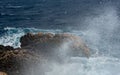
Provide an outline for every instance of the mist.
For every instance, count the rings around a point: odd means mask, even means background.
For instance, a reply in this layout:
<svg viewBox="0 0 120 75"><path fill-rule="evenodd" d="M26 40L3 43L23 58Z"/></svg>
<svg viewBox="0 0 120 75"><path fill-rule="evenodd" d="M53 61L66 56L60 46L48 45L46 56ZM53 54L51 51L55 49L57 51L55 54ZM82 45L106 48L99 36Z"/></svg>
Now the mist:
<svg viewBox="0 0 120 75"><path fill-rule="evenodd" d="M116 51L116 48L119 48L120 49L119 45L120 43L118 43L118 40L120 36L119 35L119 29L118 29L120 26L118 8L116 6L109 4L107 4L105 5L95 9L94 13L96 13L95 15L91 15L87 17L86 16L85 24L89 25L87 26L85 31L84 34L86 36L84 36L87 40L90 46L94 52L100 53L98 54L100 55L113 56L115 55L112 55L112 53L114 54L115 51L115 54L118 49Z"/></svg>
<svg viewBox="0 0 120 75"><path fill-rule="evenodd" d="M96 8L93 12L97 14L95 15L90 15L86 17L85 18L84 24L88 25L87 26L86 30L82 31L83 32L83 36L82 37L86 39L86 42L91 49L91 54L92 54L90 58L76 57L70 57L70 51L71 51L69 47L71 43L72 42L63 42L60 47L54 48L56 50L53 50L52 54L53 55L46 59L45 57L40 58L41 63L32 66L32 69L28 73L26 70L26 75L30 75L30 73L31 71L31 75L93 75L91 74L98 75L112 75L114 74L119 75L119 69L117 64L119 64L119 59L117 58L115 60L111 57L118 57L120 56L118 54L120 49L119 45L120 43L115 39L118 39L120 37L118 32L119 24L120 24L119 20L118 11L117 7L109 4L104 5L104 6ZM115 71L112 70L115 69ZM106 56L108 57L105 57ZM109 58L110 57L112 58ZM112 67L113 66L115 67Z"/></svg>
<svg viewBox="0 0 120 75"><path fill-rule="evenodd" d="M49 51L44 51L47 53L42 52L44 53L40 54L41 58L39 58L39 63L30 65L32 67L28 69L26 67L24 70L24 74L27 75L51 75L60 73L58 74L61 75L66 75L67 73L68 72L67 69L69 69L64 67L67 66L71 66L70 63L72 62L71 58L75 56L74 55L80 56L78 55L83 55L82 52L80 49L79 51L81 51L81 52L77 53L73 52L75 51L71 49L72 44L73 46L74 41L73 41L66 39L67 40L63 40L65 41L63 42L58 46L51 49L53 50L49 49ZM63 73L63 70L66 69L66 72L66 73ZM37 47L38 50L39 48L39 46L35 46ZM82 54L79 54L80 53Z"/></svg>

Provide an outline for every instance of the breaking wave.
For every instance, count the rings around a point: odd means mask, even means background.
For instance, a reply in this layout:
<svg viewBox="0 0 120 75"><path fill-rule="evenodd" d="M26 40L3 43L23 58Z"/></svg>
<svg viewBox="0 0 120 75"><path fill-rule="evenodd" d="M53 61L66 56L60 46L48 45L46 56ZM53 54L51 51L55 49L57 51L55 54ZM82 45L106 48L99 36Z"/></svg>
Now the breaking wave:
<svg viewBox="0 0 120 75"><path fill-rule="evenodd" d="M15 48L20 47L20 43L19 40L20 42L20 37L24 35L29 32L33 33L42 32L47 33L45 32L58 33L62 32L63 31L58 29L54 30L50 29L52 30L47 29L49 30L45 29L41 29L31 28L18 28L10 27L6 27L1 30L5 32L1 34L0 39L0 44L7 46L7 45L12 46Z"/></svg>

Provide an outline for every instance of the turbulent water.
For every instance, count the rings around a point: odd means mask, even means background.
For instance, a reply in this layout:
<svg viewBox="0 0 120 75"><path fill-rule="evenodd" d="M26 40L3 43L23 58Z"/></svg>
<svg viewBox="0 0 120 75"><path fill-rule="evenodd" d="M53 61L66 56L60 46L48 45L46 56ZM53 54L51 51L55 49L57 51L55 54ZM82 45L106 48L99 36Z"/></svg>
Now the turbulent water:
<svg viewBox="0 0 120 75"><path fill-rule="evenodd" d="M58 0L60 1L54 0L51 1L47 0L31 0L27 2L28 1L22 0L18 1L12 0L0 0L0 44L5 45L9 45L15 47L15 48L20 47L20 37L29 32L35 33L40 32L44 32L44 33L48 32L55 33L69 33L77 35L82 37L91 50L91 55L89 59L81 57L71 57L71 58L68 63L60 64L55 63L49 64L53 66L52 67L51 71L45 72L45 75L97 75L120 75L120 32L119 28L120 28L119 8L119 4L120 4L119 0L75 0L77 1L71 0Z"/></svg>
<svg viewBox="0 0 120 75"><path fill-rule="evenodd" d="M92 33L88 31L80 31L72 30L68 32L66 33L70 33L81 36L85 41L86 39L86 42L91 49L91 57L89 59L81 57L71 57L71 58L67 63L61 64L54 63L50 64L52 68L52 70L44 73L46 74L44 75L69 75L67 74L72 75L94 75L92 74L97 75L114 75L112 74L120 75L120 65L119 50L112 49L115 47L113 46L115 45L110 45L113 47L111 50L108 45L111 43L106 42L102 43L98 42L97 36L94 36L98 34L92 32ZM21 46L19 41L20 37L24 35L25 33L30 32L35 33L40 32L44 32L44 33L48 32L55 33L62 33L67 32L59 29L53 30L54 29L49 30L45 29L27 28L16 28L6 27L8 28L4 28L4 32L5 31L1 36L0 39L1 39L0 44L6 45L10 45L16 48ZM100 40L98 41L104 41L102 40L98 39ZM96 45L99 44L99 46ZM95 37L90 37L93 36ZM89 39L88 37L89 35ZM93 39L94 38L96 39ZM96 43L98 44L95 44Z"/></svg>

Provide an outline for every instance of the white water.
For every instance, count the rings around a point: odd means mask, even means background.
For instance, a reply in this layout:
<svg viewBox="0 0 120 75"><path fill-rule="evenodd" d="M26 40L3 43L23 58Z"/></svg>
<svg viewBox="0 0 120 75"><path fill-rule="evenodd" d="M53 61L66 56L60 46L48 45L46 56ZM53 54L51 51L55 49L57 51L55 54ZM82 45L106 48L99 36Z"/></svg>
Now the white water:
<svg viewBox="0 0 120 75"><path fill-rule="evenodd" d="M8 45L13 46L15 48L20 47L20 43L19 40L20 42L20 37L21 37L27 33L29 32L33 33L42 32L46 33L44 32L58 33L63 31L57 29L55 30L51 30L53 29L49 30L43 29L29 28L17 28L11 27L7 27L3 29L8 31L4 34L4 35L0 37L0 44L7 46Z"/></svg>
<svg viewBox="0 0 120 75"><path fill-rule="evenodd" d="M109 58L105 57L93 57L89 59L81 58L79 58L75 57L77 58L72 58L72 61L70 63L62 64L63 65L53 64L52 68L53 66L53 71L51 72L46 72L46 75L115 75L113 74L118 75L120 75L120 60L118 59L107 57Z"/></svg>

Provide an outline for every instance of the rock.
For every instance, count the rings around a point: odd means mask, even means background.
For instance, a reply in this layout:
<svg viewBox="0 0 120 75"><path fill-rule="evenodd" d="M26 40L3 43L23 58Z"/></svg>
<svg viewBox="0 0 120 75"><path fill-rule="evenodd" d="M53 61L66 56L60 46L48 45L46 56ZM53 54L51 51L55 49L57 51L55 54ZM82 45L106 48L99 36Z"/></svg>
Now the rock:
<svg viewBox="0 0 120 75"><path fill-rule="evenodd" d="M41 33L35 34L29 33L27 34L22 37L21 38L20 40L21 44L21 48L27 49L33 51L33 50L39 53L41 53L45 55L45 54L48 55L50 54L50 56L54 54L56 54L52 52L57 52L59 48L60 50L60 47L62 51L62 46L65 44L67 44L66 47L69 47L69 52L72 52L68 54L71 55L75 55L73 56L77 55L81 56L85 56L89 57L89 48L87 46L80 37L75 35L69 34L64 34L66 33L60 34L45 33Z"/></svg>
<svg viewBox="0 0 120 75"><path fill-rule="evenodd" d="M0 51L5 50L14 50L14 48L10 46L6 46L0 45Z"/></svg>
<svg viewBox="0 0 120 75"><path fill-rule="evenodd" d="M5 50L5 47L2 45L0 45L0 51L3 50Z"/></svg>
<svg viewBox="0 0 120 75"><path fill-rule="evenodd" d="M14 48L10 46L5 46L5 50L14 50Z"/></svg>
<svg viewBox="0 0 120 75"><path fill-rule="evenodd" d="M25 71L27 69L28 71L31 67L32 68L33 65L35 65L41 61L43 60L39 60L41 57L33 52L31 52L21 49L23 50L14 50L4 51L0 52L0 71L3 71L1 72L0 72L1 74L5 72L9 75L25 75L24 73L24 69Z"/></svg>
<svg viewBox="0 0 120 75"><path fill-rule="evenodd" d="M0 72L0 75L6 75L8 74L4 72Z"/></svg>

